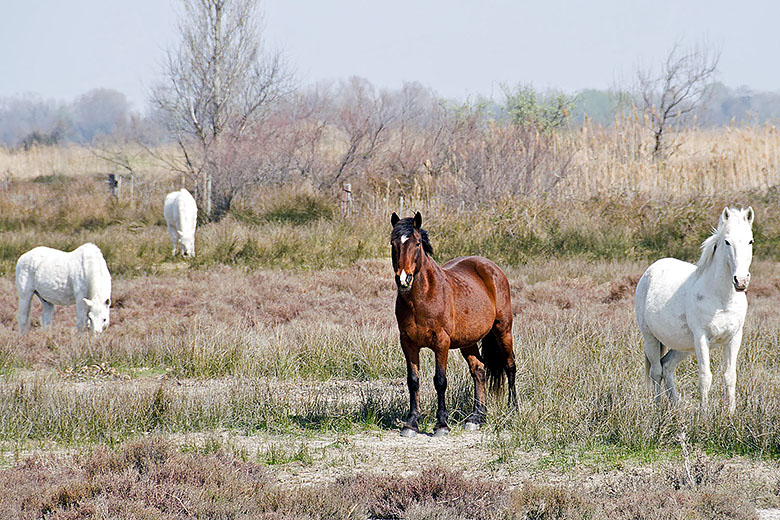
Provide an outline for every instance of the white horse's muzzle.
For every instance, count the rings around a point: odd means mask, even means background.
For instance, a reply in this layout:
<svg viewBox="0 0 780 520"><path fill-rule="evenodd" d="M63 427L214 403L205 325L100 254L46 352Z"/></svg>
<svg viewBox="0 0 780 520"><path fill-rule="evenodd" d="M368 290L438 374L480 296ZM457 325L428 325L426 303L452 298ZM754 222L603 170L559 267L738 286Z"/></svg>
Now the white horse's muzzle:
<svg viewBox="0 0 780 520"><path fill-rule="evenodd" d="M735 290L739 292L743 292L747 290L750 280L750 275L749 272L746 276L742 277L734 276L733 283Z"/></svg>

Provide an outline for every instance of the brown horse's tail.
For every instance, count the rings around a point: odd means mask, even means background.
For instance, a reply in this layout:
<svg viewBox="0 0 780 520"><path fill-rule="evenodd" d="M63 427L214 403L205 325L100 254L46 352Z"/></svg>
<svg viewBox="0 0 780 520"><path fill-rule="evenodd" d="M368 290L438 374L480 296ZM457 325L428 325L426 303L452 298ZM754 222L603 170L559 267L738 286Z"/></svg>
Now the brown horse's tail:
<svg viewBox="0 0 780 520"><path fill-rule="evenodd" d="M495 330L491 330L482 340L482 359L485 366L487 379L487 385L490 391L494 394L498 394L502 389L504 378L504 372L507 360L506 354L503 350L496 336Z"/></svg>

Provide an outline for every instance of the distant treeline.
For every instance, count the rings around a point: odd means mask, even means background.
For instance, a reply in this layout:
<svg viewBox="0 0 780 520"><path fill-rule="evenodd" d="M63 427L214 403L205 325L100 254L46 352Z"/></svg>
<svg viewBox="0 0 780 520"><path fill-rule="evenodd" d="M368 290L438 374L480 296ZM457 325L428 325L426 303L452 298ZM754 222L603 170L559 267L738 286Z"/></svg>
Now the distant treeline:
<svg viewBox="0 0 780 520"><path fill-rule="evenodd" d="M142 114L132 111L126 95L113 89L96 88L69 102L42 98L36 95L28 95L0 98L0 144L9 148L29 147L33 145L54 145L62 143L90 143L101 136L144 134L144 140L150 144L168 141L163 122L153 114ZM641 106L635 95L627 91L587 89L571 94L554 91L540 92L525 84L516 87L503 89L503 99L479 98L465 101L439 100L442 105L481 107L481 112L488 117L499 119L536 118L560 126L564 121L555 120L556 116L564 113L567 123L577 126L586 121L609 128L620 114L634 114L634 105ZM746 87L730 88L718 82L711 87L711 93L705 106L694 115L697 126L721 126L731 124L758 124L773 123L780 120L780 92L759 92ZM537 97L537 102L527 103L528 99ZM694 119L689 118L685 123L691 124Z"/></svg>
<svg viewBox="0 0 780 520"><path fill-rule="evenodd" d="M153 119L133 112L125 95L115 90L102 88L95 88L69 102L45 98L32 94L4 98L0 98L0 144L10 148L29 147L35 145L54 145L64 143L91 143L97 137L110 135L127 134L131 126L142 124L149 127L149 133L156 139L164 139L161 125L153 125Z"/></svg>
<svg viewBox="0 0 780 520"><path fill-rule="evenodd" d="M710 92L703 107L695 114L697 126L722 126L730 124L761 124L777 122L780 118L780 92L759 92L746 87L730 88L720 83L715 83L710 88ZM578 92L573 98L573 109L572 118L574 122L583 122L586 115L591 122L607 127L613 123L617 114L633 111L633 105L641 106L635 95L624 91L610 91L588 89Z"/></svg>

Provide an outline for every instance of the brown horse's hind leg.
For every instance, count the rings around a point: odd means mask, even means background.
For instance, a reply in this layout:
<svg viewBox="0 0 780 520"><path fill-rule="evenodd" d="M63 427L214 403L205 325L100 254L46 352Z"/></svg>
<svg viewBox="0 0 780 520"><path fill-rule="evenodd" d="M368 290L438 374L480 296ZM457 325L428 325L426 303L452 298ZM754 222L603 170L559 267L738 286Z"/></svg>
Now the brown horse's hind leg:
<svg viewBox="0 0 780 520"><path fill-rule="evenodd" d="M410 411L400 435L406 437L411 437L418 433L418 420L420 415L419 402L419 347L409 341L402 338L401 341L402 348L407 362L407 382L410 398Z"/></svg>
<svg viewBox="0 0 780 520"><path fill-rule="evenodd" d="M505 355L504 372L507 378L508 394L508 405L517 409L518 403L516 393L515 378L516 380L516 366L513 348L513 340L510 321L510 326L505 330L494 329L495 336L499 345L500 350Z"/></svg>
<svg viewBox="0 0 780 520"><path fill-rule="evenodd" d="M475 344L470 347L462 349L461 353L468 364L470 372L474 381L474 411L467 419L465 425L465 429L470 430L477 430L486 420L485 382L486 374L485 366L480 359L478 346Z"/></svg>
<svg viewBox="0 0 780 520"><path fill-rule="evenodd" d="M434 386L437 393L437 421L434 430L434 436L440 436L448 434L450 430L448 426L448 412L446 407L445 394L447 386L446 370L449 348L449 339L445 342L440 342L434 351L436 363L434 379Z"/></svg>

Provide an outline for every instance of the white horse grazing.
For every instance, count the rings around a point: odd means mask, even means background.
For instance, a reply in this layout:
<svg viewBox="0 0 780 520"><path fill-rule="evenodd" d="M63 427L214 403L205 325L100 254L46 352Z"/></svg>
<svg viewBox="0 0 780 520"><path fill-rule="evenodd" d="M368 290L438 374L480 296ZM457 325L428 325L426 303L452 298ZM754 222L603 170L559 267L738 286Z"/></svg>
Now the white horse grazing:
<svg viewBox="0 0 780 520"><path fill-rule="evenodd" d="M183 188L181 190L167 194L165 199L164 208L164 216L167 223L167 227L172 244L173 251L172 254L175 255L179 245L183 256L195 256L195 240L194 236L197 222L197 206L194 199L187 189Z"/></svg>
<svg viewBox="0 0 780 520"><path fill-rule="evenodd" d="M728 395L729 414L735 411L736 365L747 307L746 291L750 280L749 268L752 260L752 225L754 217L753 209L736 209L727 207L722 211L716 231L702 243L702 253L697 265L670 258L659 259L647 269L637 285L635 303L637 322L644 338L646 376L659 404L663 393L662 380L672 402L679 402L679 396L675 386L674 375L676 366L694 351L698 362L698 381L703 407L707 408L712 379L710 367L710 347L717 344L723 347L724 380Z"/></svg>
<svg viewBox="0 0 780 520"><path fill-rule="evenodd" d="M30 308L33 295L37 296L42 303L43 309L41 324L45 328L51 325L55 305L76 305L77 329L88 328L97 334L109 325L109 312L111 289L111 277L100 249L92 243L87 243L70 252L66 252L46 247L37 247L23 254L16 263L16 281L18 297L18 329L22 334L30 328Z"/></svg>

